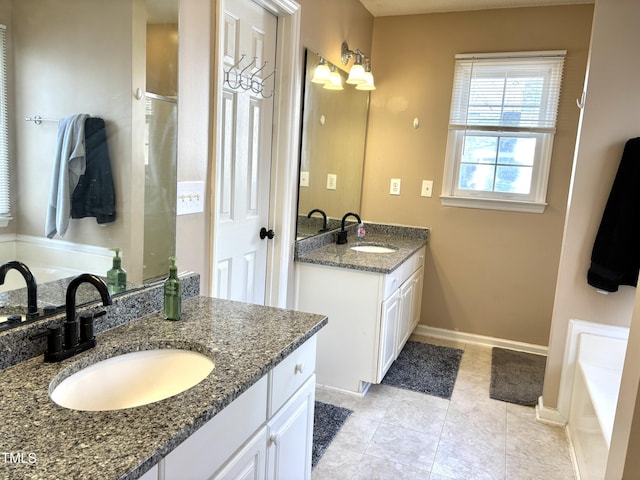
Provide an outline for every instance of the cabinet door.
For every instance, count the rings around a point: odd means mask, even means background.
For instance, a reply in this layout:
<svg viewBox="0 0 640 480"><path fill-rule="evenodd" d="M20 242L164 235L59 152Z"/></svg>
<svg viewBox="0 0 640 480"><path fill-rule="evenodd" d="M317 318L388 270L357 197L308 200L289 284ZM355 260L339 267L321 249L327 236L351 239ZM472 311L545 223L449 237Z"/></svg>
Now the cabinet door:
<svg viewBox="0 0 640 480"><path fill-rule="evenodd" d="M404 345L408 339L411 333L411 325L413 318L415 291L416 284L413 275L400 287L400 315L398 323L395 349L394 360L397 358Z"/></svg>
<svg viewBox="0 0 640 480"><path fill-rule="evenodd" d="M311 480L311 461L313 434L313 422L315 391L315 375L313 375L294 395L272 419L268 424L267 475L267 480Z"/></svg>
<svg viewBox="0 0 640 480"><path fill-rule="evenodd" d="M422 295L424 279L424 268L420 267L414 274L412 277L414 279L415 283L414 293L413 297L412 316L410 328L410 334L418 324L420 320L421 309L422 305Z"/></svg>
<svg viewBox="0 0 640 480"><path fill-rule="evenodd" d="M382 302L382 309L380 333L380 345L378 360L379 359L376 383L380 383L389 368L395 359L397 328L400 317L400 291L396 290L389 298Z"/></svg>
<svg viewBox="0 0 640 480"><path fill-rule="evenodd" d="M237 452L234 456L211 480L264 480L265 476L267 441L267 430L264 426L244 447Z"/></svg>

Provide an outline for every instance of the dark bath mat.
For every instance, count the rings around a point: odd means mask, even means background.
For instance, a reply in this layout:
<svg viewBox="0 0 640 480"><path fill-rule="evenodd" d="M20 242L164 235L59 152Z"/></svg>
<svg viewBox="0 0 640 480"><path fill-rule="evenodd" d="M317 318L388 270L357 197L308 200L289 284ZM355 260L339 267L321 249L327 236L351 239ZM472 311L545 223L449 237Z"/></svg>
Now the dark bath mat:
<svg viewBox="0 0 640 480"><path fill-rule="evenodd" d="M542 392L546 360L546 356L494 347L492 351L492 359L490 389L490 398L517 404L531 406L536 404Z"/></svg>
<svg viewBox="0 0 640 480"><path fill-rule="evenodd" d="M408 341L396 360L389 369L382 382L384 384L412 390L447 399L451 398L463 350L413 341Z"/></svg>
<svg viewBox="0 0 640 480"><path fill-rule="evenodd" d="M317 401L315 402L312 452L312 468L316 466L318 462L334 438L349 416L354 412L345 408Z"/></svg>

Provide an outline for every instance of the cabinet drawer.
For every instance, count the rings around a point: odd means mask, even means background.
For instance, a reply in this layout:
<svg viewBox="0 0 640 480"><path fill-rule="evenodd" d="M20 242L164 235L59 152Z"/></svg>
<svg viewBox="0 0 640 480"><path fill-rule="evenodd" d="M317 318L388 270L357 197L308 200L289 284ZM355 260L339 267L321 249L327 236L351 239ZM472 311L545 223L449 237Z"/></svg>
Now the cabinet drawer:
<svg viewBox="0 0 640 480"><path fill-rule="evenodd" d="M271 416L280 409L283 404L300 388L304 382L312 376L315 371L316 361L316 336L314 335L273 369L269 375L270 380L269 389L269 406L268 415Z"/></svg>
<svg viewBox="0 0 640 480"><path fill-rule="evenodd" d="M425 250L425 246L411 256L395 270L384 277L384 294L383 298L387 298L397 289L419 268L424 264Z"/></svg>

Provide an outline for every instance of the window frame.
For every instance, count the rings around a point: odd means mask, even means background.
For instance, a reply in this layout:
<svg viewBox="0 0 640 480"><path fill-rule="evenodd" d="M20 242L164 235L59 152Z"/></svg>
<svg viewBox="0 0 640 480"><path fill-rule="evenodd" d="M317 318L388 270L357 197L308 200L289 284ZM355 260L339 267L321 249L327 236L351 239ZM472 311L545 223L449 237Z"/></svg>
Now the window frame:
<svg viewBox="0 0 640 480"><path fill-rule="evenodd" d="M6 25L0 23L0 227L6 227L12 219L11 210L10 183L11 183L10 160L9 127L8 100L8 34Z"/></svg>
<svg viewBox="0 0 640 480"><path fill-rule="evenodd" d="M456 55L456 65L452 97L449 128L441 200L443 206L449 206L538 213L543 213L546 206L546 197L559 100L564 62L566 51L495 53L493 54L468 54ZM467 118L471 93L471 82L474 67L483 69L482 60L487 59L494 63L490 68L496 69L495 63L502 65L506 76L512 60L517 60L520 66L524 63L542 63L550 58L558 58L559 72L555 71L557 83L550 86L546 84L541 105L545 122L541 125L520 127L516 126L483 124L471 125ZM496 138L509 137L536 138L536 145L533 161L531 180L531 188L528 194L462 189L458 188L460 170L462 163L462 151L466 136L484 136ZM471 70L465 78L464 68L470 59L472 63ZM554 109L549 118L546 113L550 107ZM484 74L483 70L476 78L481 78ZM551 80L553 75L549 74L547 80ZM461 123L461 112L465 117ZM502 107L506 100L502 98Z"/></svg>

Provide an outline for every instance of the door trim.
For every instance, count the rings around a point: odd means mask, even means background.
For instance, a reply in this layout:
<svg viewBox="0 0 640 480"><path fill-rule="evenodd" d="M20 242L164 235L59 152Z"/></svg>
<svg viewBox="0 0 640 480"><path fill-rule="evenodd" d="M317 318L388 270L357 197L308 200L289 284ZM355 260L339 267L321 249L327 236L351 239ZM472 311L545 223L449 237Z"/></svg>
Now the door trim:
<svg viewBox="0 0 640 480"><path fill-rule="evenodd" d="M278 17L276 59L275 97L273 119L272 159L269 228L275 229L276 235L268 249L265 305L289 308L293 307L293 280L294 274L293 255L295 240L295 223L297 211L297 177L302 78L302 50L300 44L300 33L301 13L299 4L291 0L251 0ZM223 0L216 0L217 41L215 67L218 71L216 75L215 120L219 126L223 73L220 69L219 61L222 42ZM213 289L215 270L211 268L214 259L215 231L211 236L209 260L210 288ZM216 125L213 151L219 156L218 128ZM214 158L211 168L212 189L215 189L216 163ZM215 190L211 200L215 206ZM215 217L211 224L215 229Z"/></svg>

